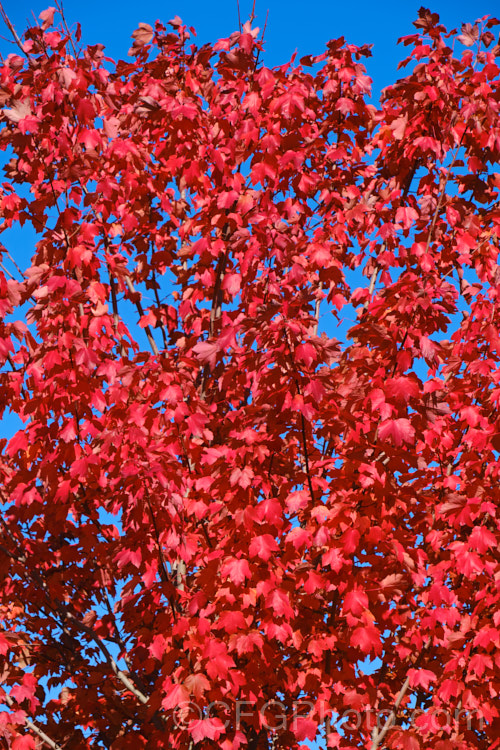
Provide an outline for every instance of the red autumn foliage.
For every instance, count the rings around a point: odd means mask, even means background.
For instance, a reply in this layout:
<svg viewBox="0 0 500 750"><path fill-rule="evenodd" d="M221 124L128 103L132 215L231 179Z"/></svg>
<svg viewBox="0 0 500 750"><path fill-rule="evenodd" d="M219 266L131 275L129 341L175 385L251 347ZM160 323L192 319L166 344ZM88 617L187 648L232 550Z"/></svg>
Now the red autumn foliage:
<svg viewBox="0 0 500 750"><path fill-rule="evenodd" d="M0 597L1 733L11 748L295 748L315 737L327 747L456 750L499 747L500 639L500 415L500 270L500 72L491 19L447 33L436 14L421 8L414 35L402 39L409 52L404 78L384 90L379 107L367 102L371 84L364 65L371 49L333 39L324 54L269 70L261 60L262 38L249 24L229 38L197 49L180 19L135 30L129 61L113 64L99 44L83 49L51 7L0 67L0 147L5 155L0 198L3 238L0 283L1 406L23 419L23 428L1 444ZM17 225L31 225L37 236L31 261L13 257L8 239ZM366 656L379 659L367 675L359 664Z"/></svg>

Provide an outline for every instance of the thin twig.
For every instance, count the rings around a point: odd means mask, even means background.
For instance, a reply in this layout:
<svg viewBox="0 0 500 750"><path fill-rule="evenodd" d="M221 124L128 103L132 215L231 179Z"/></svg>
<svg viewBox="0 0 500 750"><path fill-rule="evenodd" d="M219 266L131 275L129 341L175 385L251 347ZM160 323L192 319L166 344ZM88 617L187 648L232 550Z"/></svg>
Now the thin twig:
<svg viewBox="0 0 500 750"><path fill-rule="evenodd" d="M5 11L1 2L0 3L0 15L11 33L14 39L16 44L20 50L27 58L32 63L32 58L28 52L24 48L22 41L16 31L10 19Z"/></svg>
<svg viewBox="0 0 500 750"><path fill-rule="evenodd" d="M242 31L241 18L240 11L240 7L239 0L237 0L237 7L238 19L238 23L240 34Z"/></svg>
<svg viewBox="0 0 500 750"><path fill-rule="evenodd" d="M315 497L313 489L311 476L310 471L309 456L308 454L306 437L305 420L304 416L301 411L300 415L301 417L301 426L303 445L305 466L309 490L311 498L314 506L315 503Z"/></svg>
<svg viewBox="0 0 500 750"><path fill-rule="evenodd" d="M157 525L155 516L149 499L146 495L146 500L150 513L153 526L158 553L160 561L160 578L165 582L163 583L171 584L170 577L166 565L166 563L161 545L159 530ZM177 620L176 602L172 599L170 602L174 621L176 622Z"/></svg>
<svg viewBox="0 0 500 750"><path fill-rule="evenodd" d="M128 290L137 298L134 303L141 318L144 314L140 300L141 297L140 292L137 292L129 275L127 273L125 280ZM160 354L150 328L149 325L144 328L152 350L155 355ZM109 239L103 228L105 227L101 227L102 235L106 250L109 251L110 246ZM113 303L113 307L115 316L118 316L117 305L113 296L113 282L111 282L111 288ZM94 216L102 222L102 216L99 215L95 209L92 203L89 203ZM89 192L86 186L79 180L79 184L84 194L88 196ZM112 274L110 272L110 278L112 278Z"/></svg>
<svg viewBox="0 0 500 750"><path fill-rule="evenodd" d="M408 675L404 682L394 705L394 709L392 710L380 732L377 732L376 727L373 729L372 738L372 744L370 750L377 750L377 749L384 738L395 721L397 712L408 690L410 683L410 678Z"/></svg>
<svg viewBox="0 0 500 750"><path fill-rule="evenodd" d="M87 626L71 613L67 607L61 602L56 601L54 606L62 618L63 622L63 630L68 630L64 625L64 621L68 621L74 624L80 630L86 633L93 641L102 653L113 672L126 688L131 691L142 704L148 703L148 697L138 690L124 672L120 668L99 636L95 633L93 629ZM53 610L52 601L47 591L47 584L39 574L35 571L28 572L26 568L27 559L23 553L16 553L8 552L9 556L24 566L24 577L30 579L42 589L51 609ZM17 541L9 531L4 521L0 516L0 522L15 545Z"/></svg>
<svg viewBox="0 0 500 750"><path fill-rule="evenodd" d="M156 275L154 269L152 271L154 286L154 293L159 312L161 307L161 303L158 291L158 288L156 280ZM161 322L159 326L161 331L163 340L164 348L166 350L168 346L167 331L164 324Z"/></svg>
<svg viewBox="0 0 500 750"><path fill-rule="evenodd" d="M44 743L53 750L63 750L61 746L52 739L29 718L25 718L24 722L26 727L27 727L39 737L42 741ZM16 709L16 704L6 691L3 698L8 706L12 709Z"/></svg>
<svg viewBox="0 0 500 750"><path fill-rule="evenodd" d="M24 281L24 275L21 269L15 260L7 249L2 246L0 246L3 252L5 252L8 257L16 269L23 279Z"/></svg>
<svg viewBox="0 0 500 750"><path fill-rule="evenodd" d="M64 614L69 621L75 623L77 628L87 633L97 645L113 672L126 688L131 691L142 704L147 704L149 699L144 693L138 689L120 668L110 653L106 646L102 641L89 626L87 626L71 613L65 610ZM64 608L59 605L61 612Z"/></svg>
<svg viewBox="0 0 500 750"><path fill-rule="evenodd" d="M62 0L55 0L55 5L61 16L63 26L68 36L69 42L72 49L74 55L76 60L78 57L78 53L75 47L72 36L71 32L69 30L66 20Z"/></svg>
<svg viewBox="0 0 500 750"><path fill-rule="evenodd" d="M380 732L377 732L377 727L374 727L372 733L372 742L370 750L376 750L394 723L395 722L398 710L407 692L410 685L410 677L407 676L402 686L394 704L394 707ZM417 666L425 652L431 646L431 640L428 640L424 645L420 652L414 665Z"/></svg>
<svg viewBox="0 0 500 750"><path fill-rule="evenodd" d="M255 18L255 12L256 0L253 0L253 4L251 14L249 20L250 24L252 24Z"/></svg>
<svg viewBox="0 0 500 750"><path fill-rule="evenodd" d="M319 335L318 334L319 321L320 309L322 293L322 282L320 281L317 294L315 308L315 325L313 331L315 336Z"/></svg>
<svg viewBox="0 0 500 750"><path fill-rule="evenodd" d="M116 280L109 267L109 262L108 265L108 271L110 283L111 298L112 302L113 315L113 319L114 327L117 339L120 341L120 353L123 358L126 353L122 338L118 330L120 319L118 309L118 304L116 288Z"/></svg>
<svg viewBox="0 0 500 750"><path fill-rule="evenodd" d="M463 143L464 138L469 126L466 125L456 149L456 150L451 163L447 169L446 175L441 186L436 207L427 238L426 245L426 252L428 252L431 243L438 217L442 204L444 198L446 194L446 187L452 173L452 169L454 166Z"/></svg>
<svg viewBox="0 0 500 750"><path fill-rule="evenodd" d="M125 282L129 291L135 298L134 303L139 314L142 318L144 315L144 311L140 300L141 298L141 294L135 288L130 276L127 275L125 278ZM159 353L156 343L152 334L150 326L146 325L144 329L152 350L155 355L158 355Z"/></svg>

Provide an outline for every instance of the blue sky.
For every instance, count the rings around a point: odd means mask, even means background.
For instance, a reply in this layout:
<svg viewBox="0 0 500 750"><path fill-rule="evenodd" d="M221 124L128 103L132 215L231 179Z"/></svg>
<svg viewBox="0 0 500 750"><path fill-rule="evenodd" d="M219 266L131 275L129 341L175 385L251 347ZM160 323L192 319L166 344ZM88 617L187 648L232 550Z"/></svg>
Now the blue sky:
<svg viewBox="0 0 500 750"><path fill-rule="evenodd" d="M382 3L375 3L371 0L307 0L256 0L256 25L263 27L268 11L265 63L270 66L286 62L297 48L299 55L320 53L330 39L345 36L348 41L357 44L374 43L374 58L369 61L369 73L374 78L375 90L379 90L397 78L396 66L400 58L405 56L404 49L395 45L398 37L412 33L412 21L416 18L419 7L424 4L440 14L442 22L449 28L485 15L500 15L499 0L437 0L427 3L420 0L386 0ZM154 23L156 19L166 21L178 14L188 26L194 26L201 44L226 36L238 28L237 0L216 0L215 4L200 0L171 0L165 3L158 0L123 1L111 0L67 0L63 3L69 24L81 22L84 42L93 43L104 43L113 59L124 58L130 45L130 35L140 22ZM25 29L33 12L36 16L52 3L48 0L3 0L4 7L19 32ZM253 0L240 0L242 21L249 17ZM0 39L0 50L5 51L9 45Z"/></svg>

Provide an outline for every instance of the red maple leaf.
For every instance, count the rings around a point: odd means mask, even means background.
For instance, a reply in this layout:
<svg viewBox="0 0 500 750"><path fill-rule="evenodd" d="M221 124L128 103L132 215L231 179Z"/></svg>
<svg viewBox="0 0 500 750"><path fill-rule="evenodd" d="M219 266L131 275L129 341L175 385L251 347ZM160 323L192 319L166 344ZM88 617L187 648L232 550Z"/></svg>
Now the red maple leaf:
<svg viewBox="0 0 500 750"><path fill-rule="evenodd" d="M387 419L379 426L379 435L382 440L385 440L389 438L398 446L405 442L410 444L413 440L415 435L415 431L408 418Z"/></svg>

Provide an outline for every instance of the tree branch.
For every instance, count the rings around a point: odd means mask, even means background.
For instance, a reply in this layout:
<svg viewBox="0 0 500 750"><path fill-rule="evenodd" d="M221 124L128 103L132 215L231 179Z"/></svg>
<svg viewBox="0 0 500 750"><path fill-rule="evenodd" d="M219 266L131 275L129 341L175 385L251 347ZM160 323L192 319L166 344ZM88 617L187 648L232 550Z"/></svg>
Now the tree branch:
<svg viewBox="0 0 500 750"><path fill-rule="evenodd" d="M126 275L125 278L125 282L129 291L135 298L134 303L139 314L142 318L144 315L144 311L140 300L141 296L140 293L135 288L130 276ZM146 325L144 329L154 355L160 354L154 339L149 325Z"/></svg>
<svg viewBox="0 0 500 750"><path fill-rule="evenodd" d="M83 623L74 615L69 610L62 602L55 601L52 607L52 599L49 595L47 589L47 584L36 570L30 572L26 570L27 560L23 553L15 554L6 550L10 557L11 557L24 566L23 574L25 578L31 579L36 585L40 586L50 606L50 610L57 610L62 619L63 625L63 630L67 632L67 628L63 623L69 621L79 630L86 633L97 646L101 652L112 671L118 679L138 700L143 705L148 703L149 697L136 687L126 674L121 670L100 637L88 626ZM1 518L0 521L5 529L5 523ZM12 540L12 535L8 534Z"/></svg>
<svg viewBox="0 0 500 750"><path fill-rule="evenodd" d="M11 33L16 44L22 53L25 55L29 62L32 62L32 59L29 53L25 51L22 41L19 36L3 7L2 3L0 1L0 15Z"/></svg>
<svg viewBox="0 0 500 750"><path fill-rule="evenodd" d="M50 737L41 729L29 718L25 718L25 726L27 727L39 737L42 741L44 743L53 750L63 750L62 746L57 743ZM7 692L4 692L4 699L9 708L16 709L16 704Z"/></svg>
<svg viewBox="0 0 500 750"><path fill-rule="evenodd" d="M377 750L377 749L384 738L395 721L398 710L408 690L410 683L410 678L408 675L402 686L394 705L394 709L392 710L380 732L377 731L375 726L372 733L372 742L370 750Z"/></svg>

